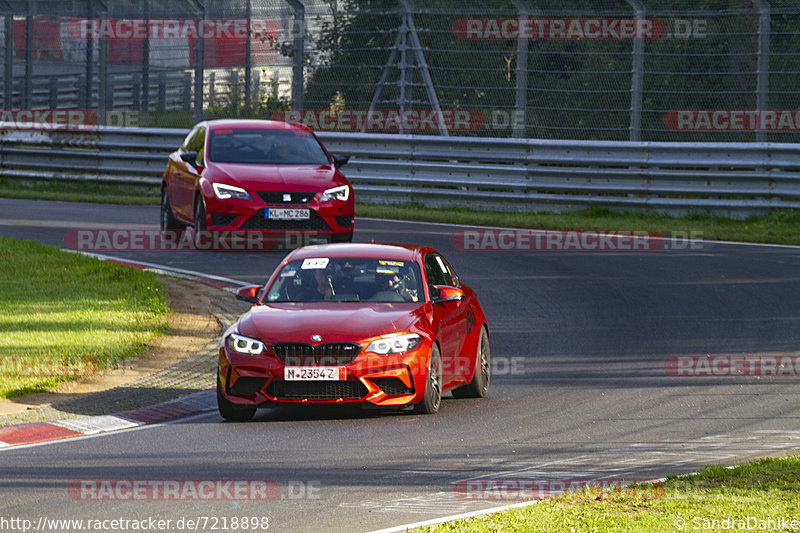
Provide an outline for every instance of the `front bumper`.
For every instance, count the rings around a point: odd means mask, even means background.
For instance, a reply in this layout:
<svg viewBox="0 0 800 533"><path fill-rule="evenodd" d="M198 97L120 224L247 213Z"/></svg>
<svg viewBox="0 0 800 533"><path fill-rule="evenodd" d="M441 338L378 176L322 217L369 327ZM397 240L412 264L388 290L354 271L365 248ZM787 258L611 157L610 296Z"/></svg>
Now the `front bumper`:
<svg viewBox="0 0 800 533"><path fill-rule="evenodd" d="M212 194L205 198L207 218L206 225L208 230L222 232L255 231L279 236L288 234L306 236L298 245L313 243L313 236L319 237L318 242L340 242L352 240L354 216L354 205L352 198L346 202L336 201L318 202L312 193L302 197L303 203L277 203L265 201L256 193L252 193L253 201L229 199L222 201ZM308 209L310 217L306 219L286 220L266 218L266 210L271 208L290 209ZM299 193L287 193L292 195L299 198ZM268 195L266 200L271 200L272 195Z"/></svg>
<svg viewBox="0 0 800 533"><path fill-rule="evenodd" d="M284 370L288 365L282 363L272 353L256 356L245 355L233 351L224 346L219 348L219 377L223 395L232 403L244 406L267 406L273 404L347 404L361 403L389 407L418 403L424 394L429 354L431 346L429 342L422 342L414 349L402 354L385 356L369 353L360 353L350 364L338 365L345 368L346 378L341 381L284 381Z"/></svg>

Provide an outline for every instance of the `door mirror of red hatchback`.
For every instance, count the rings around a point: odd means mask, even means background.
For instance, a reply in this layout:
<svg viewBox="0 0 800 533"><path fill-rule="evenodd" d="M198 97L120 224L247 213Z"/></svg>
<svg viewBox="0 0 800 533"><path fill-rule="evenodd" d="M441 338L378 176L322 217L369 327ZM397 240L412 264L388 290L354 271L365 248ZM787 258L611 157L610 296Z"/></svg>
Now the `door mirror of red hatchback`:
<svg viewBox="0 0 800 533"><path fill-rule="evenodd" d="M198 156L198 152L193 151L189 151L187 152L183 152L180 154L180 158L184 161L188 163L196 164L197 156Z"/></svg>
<svg viewBox="0 0 800 533"><path fill-rule="evenodd" d="M350 161L350 156L348 156L337 154L332 154L333 159L335 167L339 167L343 166L348 163L349 159Z"/></svg>
<svg viewBox="0 0 800 533"><path fill-rule="evenodd" d="M249 285L241 288L236 291L236 295L238 299L246 301L251 303L258 304L259 302L259 293L262 286L256 285Z"/></svg>
<svg viewBox="0 0 800 533"><path fill-rule="evenodd" d="M464 297L464 292L460 288L447 285L434 285L433 287L435 292L432 295L432 299L433 303L439 303L453 301L461 301Z"/></svg>

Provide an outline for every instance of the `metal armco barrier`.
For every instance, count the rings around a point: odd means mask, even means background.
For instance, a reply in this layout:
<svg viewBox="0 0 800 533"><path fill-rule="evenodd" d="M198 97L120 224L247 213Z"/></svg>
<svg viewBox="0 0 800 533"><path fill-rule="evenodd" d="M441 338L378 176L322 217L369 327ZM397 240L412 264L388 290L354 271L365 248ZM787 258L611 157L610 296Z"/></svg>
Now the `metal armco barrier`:
<svg viewBox="0 0 800 533"><path fill-rule="evenodd" d="M675 143L474 138L409 135L337 133L318 134L330 151L353 156L343 171L352 182L358 199L373 202L415 202L432 207L449 205L507 210L563 210L593 205L679 214L691 211L706 212L740 217L773 209L800 209L800 145L777 143ZM166 155L181 144L187 130L101 127L91 131L44 131L0 130L0 177L23 180L58 180L157 185L166 165Z"/></svg>

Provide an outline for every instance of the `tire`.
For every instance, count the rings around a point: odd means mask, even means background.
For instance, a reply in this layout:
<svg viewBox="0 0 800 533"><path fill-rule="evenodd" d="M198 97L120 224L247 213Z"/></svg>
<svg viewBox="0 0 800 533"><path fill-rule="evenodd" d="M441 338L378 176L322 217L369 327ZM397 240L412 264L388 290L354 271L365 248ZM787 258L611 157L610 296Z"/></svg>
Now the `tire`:
<svg viewBox="0 0 800 533"><path fill-rule="evenodd" d="M251 420L254 416L256 411L256 407L245 407L236 405L227 400L224 396L221 390L221 384L218 375L217 382L217 402L219 414L226 420L237 422L246 422Z"/></svg>
<svg viewBox="0 0 800 533"><path fill-rule="evenodd" d="M438 346L434 343L430 355L426 383L425 393L421 401L415 405L414 412L421 414L435 414L440 408L442 392L441 387L442 365L441 358Z"/></svg>
<svg viewBox="0 0 800 533"><path fill-rule="evenodd" d="M160 229L163 231L168 230L179 230L184 228L174 217L172 211L166 186L163 185L161 193Z"/></svg>
<svg viewBox="0 0 800 533"><path fill-rule="evenodd" d="M194 221L193 228L197 231L202 231L207 229L206 218L206 211L204 202L202 196L198 194L196 198L194 212Z"/></svg>
<svg viewBox="0 0 800 533"><path fill-rule="evenodd" d="M453 390L452 393L455 398L482 398L486 396L489 387L491 368L491 362L488 333L483 326L481 329L476 356L475 367L473 378L469 383Z"/></svg>

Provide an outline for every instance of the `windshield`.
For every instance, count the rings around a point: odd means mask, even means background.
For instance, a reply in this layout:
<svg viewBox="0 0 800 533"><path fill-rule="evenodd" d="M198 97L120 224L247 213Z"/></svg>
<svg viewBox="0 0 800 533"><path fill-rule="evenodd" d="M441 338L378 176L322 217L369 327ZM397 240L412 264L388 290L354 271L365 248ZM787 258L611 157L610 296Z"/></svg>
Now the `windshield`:
<svg viewBox="0 0 800 533"><path fill-rule="evenodd" d="M218 163L267 164L301 164L324 165L330 164L328 157L315 137L306 131L298 130L254 129L232 129L212 129L209 141L209 160Z"/></svg>
<svg viewBox="0 0 800 533"><path fill-rule="evenodd" d="M285 265L266 292L265 302L316 302L327 301L350 302L417 302L424 298L421 289L419 266L415 262L372 258L331 258L321 257L294 261Z"/></svg>

